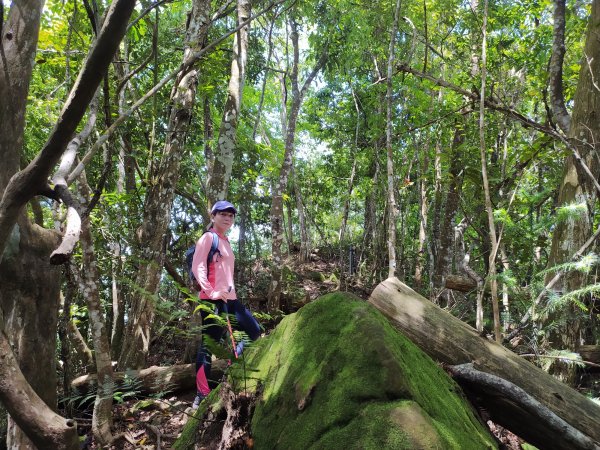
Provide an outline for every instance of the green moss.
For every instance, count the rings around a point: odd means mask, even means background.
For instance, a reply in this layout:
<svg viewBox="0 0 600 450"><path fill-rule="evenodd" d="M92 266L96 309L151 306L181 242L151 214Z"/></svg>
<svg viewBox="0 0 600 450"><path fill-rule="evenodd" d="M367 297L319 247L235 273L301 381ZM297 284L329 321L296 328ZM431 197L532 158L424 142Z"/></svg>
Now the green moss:
<svg viewBox="0 0 600 450"><path fill-rule="evenodd" d="M247 366L255 371L252 376L264 384L264 392L251 421L256 449L359 448L436 448L477 449L496 448L493 439L475 418L469 406L457 393L458 387L431 359L389 325L388 321L371 305L349 294L335 293L325 296L301 309L298 313L286 317L269 337L259 342L248 354ZM410 418L417 419L419 426L430 431L414 433L414 422L409 427ZM237 378L243 375L235 366L232 375Z"/></svg>

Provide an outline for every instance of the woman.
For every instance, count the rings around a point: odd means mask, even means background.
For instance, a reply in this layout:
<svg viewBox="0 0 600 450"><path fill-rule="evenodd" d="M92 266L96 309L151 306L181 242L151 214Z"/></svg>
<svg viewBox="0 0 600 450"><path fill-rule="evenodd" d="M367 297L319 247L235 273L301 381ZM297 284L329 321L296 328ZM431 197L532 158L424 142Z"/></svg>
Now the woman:
<svg viewBox="0 0 600 450"><path fill-rule="evenodd" d="M252 340L256 340L260 335L260 326L249 310L237 299L234 283L234 255L226 234L233 225L237 210L229 201L216 201L211 210L211 227L197 242L192 264L192 271L200 286L199 298L203 301L209 301L214 302L217 316L224 312L235 316L237 327L246 333ZM212 354L205 345L201 342L196 361L196 377L197 395L192 406L196 409L202 400L211 391L207 380L210 376ZM214 319L207 317L211 314L201 309L202 321L202 342L208 336L215 342L219 342L227 330ZM207 260L213 244L213 232L218 238L218 246L210 261ZM238 357L243 350L243 342L240 342L234 351Z"/></svg>

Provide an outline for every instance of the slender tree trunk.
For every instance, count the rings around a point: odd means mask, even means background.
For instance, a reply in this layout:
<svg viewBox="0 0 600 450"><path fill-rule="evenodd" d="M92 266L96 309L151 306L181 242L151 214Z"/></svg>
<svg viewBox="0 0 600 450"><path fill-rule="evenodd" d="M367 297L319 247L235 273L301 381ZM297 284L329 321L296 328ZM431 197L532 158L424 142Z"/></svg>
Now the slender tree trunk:
<svg viewBox="0 0 600 450"><path fill-rule="evenodd" d="M491 250L489 258L489 270L487 278L491 285L491 298L493 311L494 333L497 342L501 342L502 337L500 327L500 322L497 292L496 263L496 256L498 243L495 226L493 209L487 172L487 151L485 139L485 105L486 83L487 69L486 65L487 59L487 30L488 8L488 1L484 0L484 6L482 32L481 73L480 105L479 118L480 151L483 183L485 199L485 203L488 219L489 232L491 241Z"/></svg>
<svg viewBox="0 0 600 450"><path fill-rule="evenodd" d="M428 220L428 214L429 206L427 198L427 175L429 171L429 138L427 138L427 143L424 148L422 162L420 166L421 175L419 178L419 207L420 211L419 230L419 238L418 251L416 260L414 277L416 290L419 291L422 286L422 279L424 270Z"/></svg>
<svg viewBox="0 0 600 450"><path fill-rule="evenodd" d="M294 186L294 191L299 224L300 232L300 262L306 262L309 258L310 246L308 229L306 221L306 214L302 198L300 186L297 180L295 169L292 164L291 174Z"/></svg>
<svg viewBox="0 0 600 450"><path fill-rule="evenodd" d="M340 289L345 289L346 280L345 267L345 239L347 224L349 213L352 193L353 191L356 173L357 160L356 155L358 148L358 141L360 126L360 110L356 94L353 87L351 85L352 91L352 95L354 102L356 113L356 121L354 141L351 150L351 154L352 166L348 182L348 186L342 214L342 221L338 237L340 248ZM349 257L349 274L352 275L354 269L351 257ZM354 255L351 241L350 240L349 254Z"/></svg>
<svg viewBox="0 0 600 450"><path fill-rule="evenodd" d="M563 89L562 70L563 63L566 50L565 43L565 0L554 0L553 27L553 44L549 70L550 77L549 82L551 102L553 110L553 117L558 125L564 133L568 133L570 128L570 117L565 105Z"/></svg>
<svg viewBox="0 0 600 450"><path fill-rule="evenodd" d="M327 56L326 51L321 55L300 89L298 80L299 64L299 39L296 22L291 18L290 23L291 29L291 39L293 46L293 64L290 76L292 91L292 97L286 124L284 157L278 180L273 189L271 210L272 254L273 266L268 297L268 310L274 311L280 308L283 258L281 249L283 240L283 196L288 184L288 179L292 166L297 120L304 97L311 83L326 62Z"/></svg>
<svg viewBox="0 0 600 450"><path fill-rule="evenodd" d="M456 122L453 140L451 147L449 172L450 180L444 202L443 201L444 195L441 182L441 167L436 168L436 179L440 180L436 188L438 192L435 197L436 210L434 214L434 224L432 229L436 243L435 259L433 281L436 303L448 305L450 301L448 293L444 291L446 277L452 273L455 244L454 234L455 218L459 208L462 189L462 164L461 151L465 136L464 128L462 123ZM436 148L437 159L439 157L440 148ZM443 219L441 212L443 208Z"/></svg>
<svg viewBox="0 0 600 450"><path fill-rule="evenodd" d="M390 40L388 56L386 87L387 85L386 102L386 139L387 161L387 201L388 223L387 237L388 255L388 277L394 277L396 272L396 219L397 215L396 210L393 155L392 133L393 129L393 123L392 110L394 105L392 91L393 84L392 81L395 56L396 35L398 27L401 0L396 0L394 19Z"/></svg>
<svg viewBox="0 0 600 450"><path fill-rule="evenodd" d="M357 163L356 158L356 147L354 147L351 154L352 162L352 168L351 168L347 191L342 214L342 221L338 237L339 238L340 252L340 287L343 288L346 276L345 273L345 266L344 261L346 257L346 235L347 223L349 214L351 198L354 186L356 171L356 167ZM349 273L352 274L352 268L349 263ZM349 241L350 245L348 248L349 252L352 247L351 241Z"/></svg>
<svg viewBox="0 0 600 450"><path fill-rule="evenodd" d="M372 180L370 184L369 190L365 198L364 207L364 225L363 223L364 233L358 260L360 265L368 260L372 261L375 259L370 257L374 252L376 237L376 207L377 189L379 182L380 166L379 162L378 147L374 142L374 147L371 153L371 166L368 173L368 178ZM372 274L372 271L367 271Z"/></svg>
<svg viewBox="0 0 600 450"><path fill-rule="evenodd" d="M215 201L225 199L228 193L236 144L236 136L241 105L247 57L248 37L250 25L248 24L240 29L234 36L233 49L233 56L231 68L231 73L228 90L228 94L220 127L216 152L216 156L213 161L212 167L207 185L207 199L210 207ZM251 0L238 0L237 5L238 24L243 23L251 16Z"/></svg>
<svg viewBox="0 0 600 450"><path fill-rule="evenodd" d="M160 163L149 175L150 180L144 206L143 222L138 231L139 253L141 263L135 283L142 288L133 294L125 334L124 344L119 360L119 367L124 368L140 368L145 367L151 340L151 330L155 311L154 296L158 291L159 283L165 256L165 244L164 239L170 219L175 187L179 176L179 169L190 122L193 114L197 80L197 71L193 69L179 75L171 94L171 112L167 128L169 130ZM210 2L206 0L194 0L186 35L186 44L184 52L184 64L199 49L203 46L211 23L210 12Z"/></svg>
<svg viewBox="0 0 600 450"><path fill-rule="evenodd" d="M97 375L99 380L92 418L92 431L98 442L105 446L113 442L112 430L112 405L114 384L109 339L105 323L106 323L98 287L100 277L93 245L93 240L88 220L83 220L82 225L81 243L83 251L83 281L84 285L82 291L85 295L92 334Z"/></svg>

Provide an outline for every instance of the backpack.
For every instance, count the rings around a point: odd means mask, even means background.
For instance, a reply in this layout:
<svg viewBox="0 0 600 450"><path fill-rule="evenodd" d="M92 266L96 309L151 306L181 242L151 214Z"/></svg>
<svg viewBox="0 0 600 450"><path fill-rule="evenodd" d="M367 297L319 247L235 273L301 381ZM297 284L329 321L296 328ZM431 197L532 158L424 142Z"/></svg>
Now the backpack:
<svg viewBox="0 0 600 450"><path fill-rule="evenodd" d="M188 271L189 278L193 288L199 291L201 288L192 271L193 261L196 245L188 248L185 254ZM207 276L208 278L209 264L216 252L220 254L220 251L218 250L219 240L217 233L209 231L212 235L212 244L208 254L207 261Z"/></svg>

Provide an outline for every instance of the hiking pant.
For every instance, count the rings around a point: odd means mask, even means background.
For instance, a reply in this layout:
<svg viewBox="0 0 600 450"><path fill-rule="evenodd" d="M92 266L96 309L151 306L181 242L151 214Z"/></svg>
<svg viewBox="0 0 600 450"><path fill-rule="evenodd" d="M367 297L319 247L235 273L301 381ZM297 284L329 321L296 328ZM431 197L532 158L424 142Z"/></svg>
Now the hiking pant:
<svg viewBox="0 0 600 450"><path fill-rule="evenodd" d="M196 382L197 392L204 396L208 395L211 389L208 384L208 378L210 378L212 354L204 344L204 337L209 336L214 342L219 343L225 334L229 333L227 326L221 326L216 319L208 317L211 313L201 310L202 322L202 341L199 346L196 359ZM252 341L256 340L261 334L260 326L248 308L243 305L239 300L227 300L227 310L230 315L236 317L232 322L232 327L237 330L244 331ZM223 300L215 301L215 314L220 315L224 312L225 306ZM244 342L242 341L236 343L238 357L243 352Z"/></svg>

